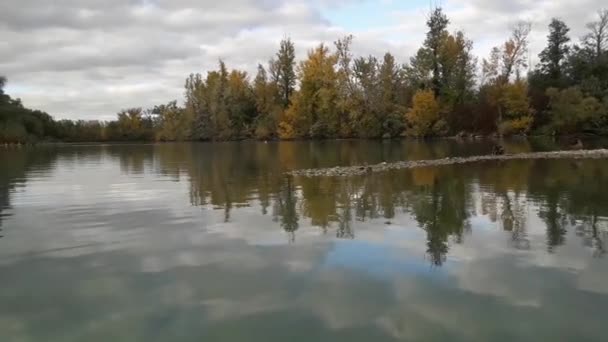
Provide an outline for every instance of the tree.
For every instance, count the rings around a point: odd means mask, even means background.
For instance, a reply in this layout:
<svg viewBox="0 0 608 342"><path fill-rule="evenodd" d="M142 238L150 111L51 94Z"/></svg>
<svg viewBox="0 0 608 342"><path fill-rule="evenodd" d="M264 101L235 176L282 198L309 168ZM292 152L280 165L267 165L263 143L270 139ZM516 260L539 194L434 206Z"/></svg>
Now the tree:
<svg viewBox="0 0 608 342"><path fill-rule="evenodd" d="M350 48L353 39L353 35L348 35L334 42L336 49L336 56L338 69L337 72L337 90L338 101L337 105L338 109L339 123L345 123L338 127L338 135L344 138L351 137L356 128L350 122L350 118L352 114L356 109L357 104L355 84L352 66L352 61L353 57Z"/></svg>
<svg viewBox="0 0 608 342"><path fill-rule="evenodd" d="M451 34L444 39L440 49L440 62L442 86L441 93L447 103L451 105L460 104L471 99L475 82L477 61L472 52L473 47L473 43L465 37L463 32L459 31L453 35Z"/></svg>
<svg viewBox="0 0 608 342"><path fill-rule="evenodd" d="M282 105L280 102L277 84L273 81L268 81L268 75L264 67L260 64L258 67L258 72L254 80L253 90L257 114L256 115L255 130L254 134L257 139L271 139L277 137L277 126L280 114L282 111Z"/></svg>
<svg viewBox="0 0 608 342"><path fill-rule="evenodd" d="M584 44L589 50L593 51L595 59L599 59L608 48L608 10L605 9L598 11L598 20L587 24L587 27L590 32L585 35L583 39Z"/></svg>
<svg viewBox="0 0 608 342"><path fill-rule="evenodd" d="M558 19L553 18L549 26L548 45L539 55L541 63L540 68L541 72L552 81L559 82L562 76L562 70L564 61L565 61L570 48L567 44L570 40L568 34L570 30L564 22Z"/></svg>
<svg viewBox="0 0 608 342"><path fill-rule="evenodd" d="M413 105L406 114L406 119L409 127L408 132L411 135L418 137L424 137L445 134L445 121L440 118L440 107L432 90L418 90L413 97Z"/></svg>
<svg viewBox="0 0 608 342"><path fill-rule="evenodd" d="M608 122L608 113L602 106L599 100L593 97L586 97L580 89L576 87L573 87L562 90L550 88L546 91L549 98L548 110L551 120L550 128L553 132L561 134L569 134L582 131L588 131L594 133L605 133L606 125Z"/></svg>
<svg viewBox="0 0 608 342"><path fill-rule="evenodd" d="M381 136L383 122L379 118L380 103L379 70L379 64L376 58L370 55L366 58L360 57L353 62L354 89L354 95L349 99L355 103L350 114L351 124L356 135L360 137L377 137Z"/></svg>
<svg viewBox="0 0 608 342"><path fill-rule="evenodd" d="M235 139L247 138L251 136L253 123L254 123L256 114L256 107L254 95L248 80L248 75L245 71L232 70L228 77L226 101L229 122L230 138Z"/></svg>
<svg viewBox="0 0 608 342"><path fill-rule="evenodd" d="M530 106L530 101L528 95L528 91L527 82L520 80L516 80L515 82L506 84L503 87L500 101L500 105L504 112L504 122L502 120L498 131L505 135L518 134L527 134L531 129L533 121L533 112Z"/></svg>
<svg viewBox="0 0 608 342"><path fill-rule="evenodd" d="M403 122L403 114L406 110L398 103L399 92L401 85L400 71L397 66L393 55L389 53L385 53L382 63L379 67L378 81L379 101L378 115L377 119L381 127L380 137L393 137L397 136L402 132L404 127Z"/></svg>
<svg viewBox="0 0 608 342"><path fill-rule="evenodd" d="M291 105L286 112L279 127L281 137L287 138L302 137L325 138L336 136L340 125L337 104L338 93L337 86L337 76L335 68L337 57L329 52L328 48L321 43L317 48L309 52L308 59L302 62L299 67L300 83L300 90L295 96Z"/></svg>
<svg viewBox="0 0 608 342"><path fill-rule="evenodd" d="M502 129L510 127L510 124L503 125L503 115L506 110L511 110L511 113L519 112L504 107L508 104L521 104L523 100L519 98L523 86L520 82L520 75L521 69L527 67L526 57L528 49L528 39L532 25L528 22L518 22L512 30L511 37L500 47L496 47L492 49L489 60L484 59L482 63L482 83L486 89L483 93L488 96L487 102L495 108L498 113L496 127L500 137L505 133ZM511 86L509 83L513 74L516 74L516 84ZM509 120L513 120L514 114L512 114ZM527 97L527 92L523 96Z"/></svg>
<svg viewBox="0 0 608 342"><path fill-rule="evenodd" d="M473 43L465 37L461 31L450 34L447 30L449 21L440 8L436 8L426 23L429 29L425 42L414 57L410 59L409 65L405 68L404 73L408 83L415 88L422 89L432 89L441 106L441 115L454 127L464 127L462 114L468 112L464 107L465 103L473 98L476 73L476 60L472 53Z"/></svg>
<svg viewBox="0 0 608 342"><path fill-rule="evenodd" d="M290 98L294 90L296 82L295 61L295 47L293 43L290 39L283 39L280 44L280 48L276 56L276 74L279 87L279 93L283 103L284 108L287 108L290 102Z"/></svg>
<svg viewBox="0 0 608 342"><path fill-rule="evenodd" d="M424 44L424 48L428 51L426 56L430 56L430 63L432 71L432 76L431 85L436 97L440 95L441 86L440 65L440 50L446 35L447 35L447 28L449 21L447 17L443 12L442 7L436 7L427 20L427 25L428 29L426 38Z"/></svg>
<svg viewBox="0 0 608 342"><path fill-rule="evenodd" d="M0 96L4 96L4 88L6 84L6 77L4 76L0 76Z"/></svg>
<svg viewBox="0 0 608 342"><path fill-rule="evenodd" d="M185 110L188 116L192 118L193 122L193 125L191 133L191 138L198 140L212 140L215 129L213 125L213 121L211 115L208 91L207 82L203 80L201 74L196 74L190 74L185 83Z"/></svg>

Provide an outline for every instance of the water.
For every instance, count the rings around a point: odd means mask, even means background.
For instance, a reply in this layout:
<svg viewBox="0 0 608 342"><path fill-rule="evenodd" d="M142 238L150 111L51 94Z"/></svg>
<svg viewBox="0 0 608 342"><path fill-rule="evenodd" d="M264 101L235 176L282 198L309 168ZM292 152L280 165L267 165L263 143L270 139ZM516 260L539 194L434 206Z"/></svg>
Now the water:
<svg viewBox="0 0 608 342"><path fill-rule="evenodd" d="M608 160L552 160L496 162L399 171L347 178L289 178L284 172L295 169L481 154L490 151L489 144L442 141L433 143L344 141L334 142L63 146L0 151L0 341L482 341L607 341L606 319L608 307ZM509 144L509 153L558 148L550 143L521 141Z"/></svg>

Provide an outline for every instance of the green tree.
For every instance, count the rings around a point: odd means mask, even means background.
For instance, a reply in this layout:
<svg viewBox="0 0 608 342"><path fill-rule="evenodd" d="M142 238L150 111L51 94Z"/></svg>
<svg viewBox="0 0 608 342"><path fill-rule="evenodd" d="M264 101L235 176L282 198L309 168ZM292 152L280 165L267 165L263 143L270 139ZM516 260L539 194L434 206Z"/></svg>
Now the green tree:
<svg viewBox="0 0 608 342"><path fill-rule="evenodd" d="M355 83L353 96L349 99L354 103L350 114L351 124L354 132L357 136L367 138L374 137L378 137L382 135L383 122L380 118L380 108L379 69L379 64L377 60L373 55L366 58L360 57L354 60L353 67L354 83Z"/></svg>
<svg viewBox="0 0 608 342"><path fill-rule="evenodd" d="M290 98L294 90L296 83L296 76L295 67L296 63L295 58L295 47L293 43L290 39L283 39L280 44L280 48L276 56L276 75L279 88L279 93L283 103L284 108L288 107L290 102Z"/></svg>
<svg viewBox="0 0 608 342"><path fill-rule="evenodd" d="M549 99L548 111L551 119L550 130L560 134L570 134L585 131L592 133L606 133L606 129L608 122L608 114L607 107L594 97L584 95L582 91L577 86L561 90L552 87L547 90L547 95Z"/></svg>
<svg viewBox="0 0 608 342"><path fill-rule="evenodd" d="M432 72L431 86L436 96L440 95L441 88L442 84L441 80L440 57L440 51L447 33L447 27L449 23L449 20L443 12L442 7L436 7L433 11L427 21L427 25L428 29L423 49L428 50L427 54L430 58L430 64Z"/></svg>
<svg viewBox="0 0 608 342"><path fill-rule="evenodd" d="M243 71L232 70L228 77L226 104L228 113L230 138L234 139L249 138L252 134L252 127L257 115L255 100L253 90L249 83L247 73Z"/></svg>
<svg viewBox="0 0 608 342"><path fill-rule="evenodd" d="M257 114L255 125L255 130L254 134L257 139L271 139L277 137L278 121L283 108L279 96L277 83L268 79L268 75L264 67L260 64L258 67L258 71L254 80L253 91L255 99L255 103Z"/></svg>
<svg viewBox="0 0 608 342"><path fill-rule="evenodd" d="M570 30L564 22L558 19L553 18L549 26L548 44L540 54L540 69L543 74L556 83L561 79L562 75L563 64L566 58L570 48L568 44L570 40L568 34Z"/></svg>
<svg viewBox="0 0 608 342"><path fill-rule="evenodd" d="M399 100L402 83L400 71L396 64L394 56L389 53L385 53L382 63L379 67L378 78L378 85L379 95L377 119L381 127L380 137L394 137L400 135L404 128L404 124L403 115L405 111L404 107L400 105Z"/></svg>
<svg viewBox="0 0 608 342"><path fill-rule="evenodd" d="M193 119L193 125L191 135L192 138L198 140L209 140L213 138L214 129L213 122L211 115L207 84L203 79L201 74L196 74L190 74L185 83L185 110L188 116Z"/></svg>

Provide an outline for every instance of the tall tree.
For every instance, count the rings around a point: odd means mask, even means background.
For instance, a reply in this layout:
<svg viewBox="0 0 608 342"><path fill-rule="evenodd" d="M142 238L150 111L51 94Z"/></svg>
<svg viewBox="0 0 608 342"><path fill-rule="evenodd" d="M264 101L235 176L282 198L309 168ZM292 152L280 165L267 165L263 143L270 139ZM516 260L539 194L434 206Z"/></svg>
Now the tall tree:
<svg viewBox="0 0 608 342"><path fill-rule="evenodd" d="M570 48L568 44L570 40L568 34L570 30L564 22L558 19L553 18L549 26L549 33L547 37L548 41L547 45L543 51L539 55L541 63L540 68L541 72L547 76L552 80L556 81L560 79L562 75L562 68Z"/></svg>
<svg viewBox="0 0 608 342"><path fill-rule="evenodd" d="M293 42L289 39L283 39L280 44L280 48L276 56L276 72L278 80L280 94L284 108L287 108L290 102L290 98L294 90L296 84L295 59L295 47Z"/></svg>
<svg viewBox="0 0 608 342"><path fill-rule="evenodd" d="M440 61L439 62L440 54L440 50L446 35L447 35L447 28L449 21L447 17L443 12L442 7L436 7L426 22L429 29L424 44L425 49L427 49L432 70L432 79L431 83L435 96L439 96L441 88Z"/></svg>
<svg viewBox="0 0 608 342"><path fill-rule="evenodd" d="M236 70L232 70L228 76L226 103L229 121L230 133L231 138L238 139L247 138L251 136L253 123L255 119L256 113L255 101L253 91L249 82L247 72Z"/></svg>
<svg viewBox="0 0 608 342"><path fill-rule="evenodd" d="M268 74L265 68L260 64L258 67L258 71L254 80L253 89L255 100L255 104L257 112L257 116L255 126L255 137L259 139L268 139L275 138L277 134L277 125L280 113L282 112L282 105L279 98L277 83L268 79Z"/></svg>
<svg viewBox="0 0 608 342"><path fill-rule="evenodd" d="M198 74L190 74L185 83L185 111L189 117L191 117L193 121L191 136L191 138L198 140L207 140L211 139L214 131L214 128L209 107L208 97L206 97L207 88L206 83L202 78L201 74L197 73Z"/></svg>
<svg viewBox="0 0 608 342"><path fill-rule="evenodd" d="M380 97L379 82L379 64L377 60L374 56L362 57L357 58L353 64L353 71L355 86L355 90L354 95L351 99L356 103L351 112L351 124L355 133L360 137L379 137L382 133L382 122L379 118Z"/></svg>
<svg viewBox="0 0 608 342"><path fill-rule="evenodd" d="M285 138L304 137L322 138L335 137L340 126L337 103L338 94L337 87L337 74L335 68L337 57L324 45L322 44L308 53L308 59L302 62L299 67L300 81L300 90L285 114L280 125L280 135Z"/></svg>
<svg viewBox="0 0 608 342"><path fill-rule="evenodd" d="M351 46L353 39L353 35L348 35L334 42L336 48L337 70L338 113L339 121L338 133L340 137L347 138L352 136L355 128L350 120L358 104L356 96L355 83L352 65L353 56L351 50Z"/></svg>
<svg viewBox="0 0 608 342"><path fill-rule="evenodd" d="M386 138L397 136L403 131L403 116L405 109L400 105L398 100L401 83L400 71L396 64L394 56L388 52L384 55L382 63L379 67L378 83L379 99L379 103L378 120L382 130L379 134Z"/></svg>

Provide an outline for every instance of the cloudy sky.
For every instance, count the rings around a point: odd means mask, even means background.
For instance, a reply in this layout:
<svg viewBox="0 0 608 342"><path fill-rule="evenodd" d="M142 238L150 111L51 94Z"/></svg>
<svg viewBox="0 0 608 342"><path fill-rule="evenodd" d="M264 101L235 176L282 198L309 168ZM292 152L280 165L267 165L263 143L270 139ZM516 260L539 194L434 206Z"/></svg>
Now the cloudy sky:
<svg viewBox="0 0 608 342"><path fill-rule="evenodd" d="M355 36L354 53L382 55L389 50L402 62L415 52L424 37L426 15L429 11L429 0L153 0L1 0L0 5L0 74L9 78L7 91L25 102L27 106L44 110L59 118L82 119L110 119L122 108L138 106L146 107L176 99L181 100L184 79L191 72L205 72L215 67L221 57L230 67L254 71L257 63L265 63L276 51L281 38L290 37L295 41L298 57L304 57L308 49L321 42L330 42L350 32ZM603 0L580 0L576 2L560 0L443 0L442 4L451 20L451 30L462 29L474 41L476 55L485 56L491 47L507 38L510 25L520 19L531 20L533 24L531 56L537 55L544 43L547 25L551 17L560 17L568 23L576 41L584 31L585 23L593 19L595 11L602 6Z"/></svg>

